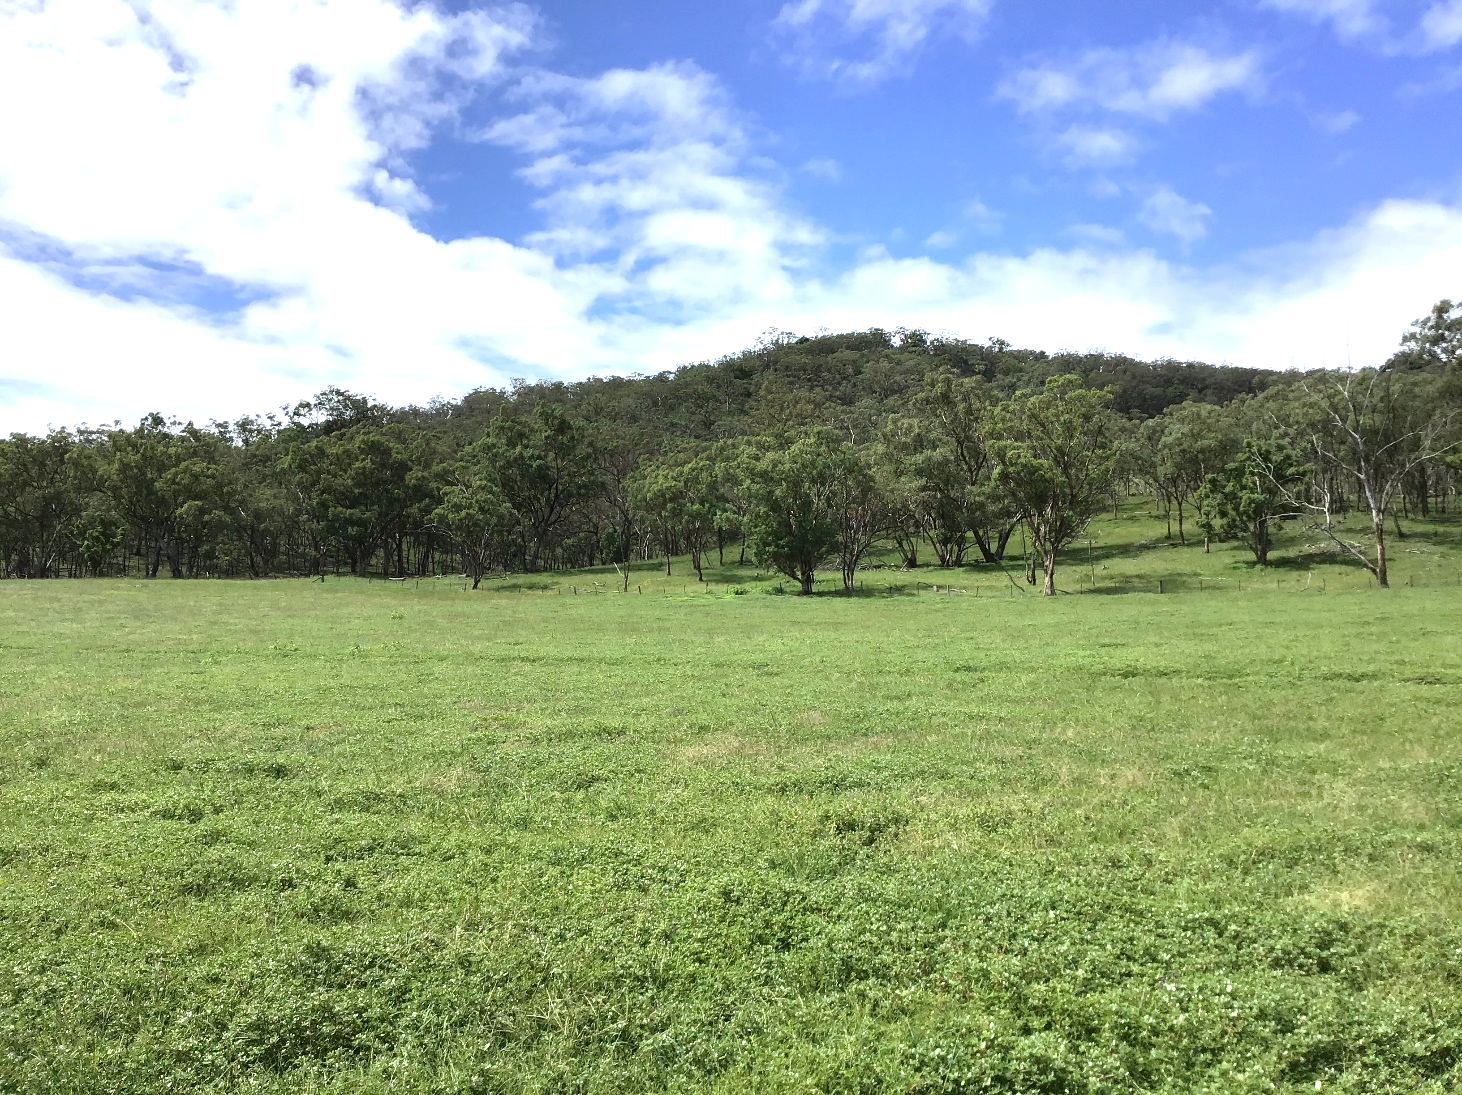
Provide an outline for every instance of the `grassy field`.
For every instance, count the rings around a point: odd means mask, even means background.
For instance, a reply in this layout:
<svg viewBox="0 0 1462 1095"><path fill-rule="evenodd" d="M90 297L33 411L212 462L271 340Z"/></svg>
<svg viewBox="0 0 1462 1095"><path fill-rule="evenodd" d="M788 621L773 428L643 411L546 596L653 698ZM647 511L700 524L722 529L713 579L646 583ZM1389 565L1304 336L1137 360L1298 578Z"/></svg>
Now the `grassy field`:
<svg viewBox="0 0 1462 1095"><path fill-rule="evenodd" d="M0 583L0 1090L88 1092L1089 1092L1456 1091L1462 1084L1462 706L1462 602L1454 524L1411 528L1389 593L1293 537L1271 572L1254 572L1230 549L1170 548L1137 503L1073 555L1058 584L1109 596L1031 597L1000 573L869 570L863 597L779 597L754 568L717 570L708 593L644 566L626 596L587 594L613 572L517 580L468 594L457 580Z"/></svg>

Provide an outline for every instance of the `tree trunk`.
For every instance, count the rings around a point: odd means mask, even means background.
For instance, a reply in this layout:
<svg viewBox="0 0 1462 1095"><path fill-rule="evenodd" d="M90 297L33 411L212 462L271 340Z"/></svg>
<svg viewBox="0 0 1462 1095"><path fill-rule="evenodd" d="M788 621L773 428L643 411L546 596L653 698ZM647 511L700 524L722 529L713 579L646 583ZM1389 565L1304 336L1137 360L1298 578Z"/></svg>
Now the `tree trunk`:
<svg viewBox="0 0 1462 1095"><path fill-rule="evenodd" d="M1378 588L1389 588L1387 569L1386 549L1384 535L1384 514L1373 515L1373 528L1376 551L1376 561L1374 570Z"/></svg>
<svg viewBox="0 0 1462 1095"><path fill-rule="evenodd" d="M1177 502L1177 509L1178 529L1180 544L1186 546L1186 542L1184 526L1184 511L1182 499L1180 497Z"/></svg>
<svg viewBox="0 0 1462 1095"><path fill-rule="evenodd" d="M810 570L803 570L800 575L799 580L800 588L798 594L804 596L812 594L815 574Z"/></svg>
<svg viewBox="0 0 1462 1095"><path fill-rule="evenodd" d="M667 549L665 556L666 570L665 572L667 577L671 575L671 554Z"/></svg>
<svg viewBox="0 0 1462 1095"><path fill-rule="evenodd" d="M993 562L998 563L1002 561L1006 552L1009 541L1014 532L1015 526L1011 525L1003 530L998 537L995 548Z"/></svg>
<svg viewBox="0 0 1462 1095"><path fill-rule="evenodd" d="M1054 596L1056 592L1054 577L1056 566L1056 555L1054 549L1043 552L1043 567L1044 575L1043 596Z"/></svg>

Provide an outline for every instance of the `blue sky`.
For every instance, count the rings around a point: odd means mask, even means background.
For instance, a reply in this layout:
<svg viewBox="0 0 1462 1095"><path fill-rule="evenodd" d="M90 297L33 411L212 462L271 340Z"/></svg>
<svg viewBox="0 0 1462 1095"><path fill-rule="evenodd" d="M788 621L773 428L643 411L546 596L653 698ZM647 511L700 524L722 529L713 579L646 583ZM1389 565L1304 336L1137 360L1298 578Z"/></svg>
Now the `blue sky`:
<svg viewBox="0 0 1462 1095"><path fill-rule="evenodd" d="M0 7L0 96L26 107L0 113L0 431L131 418L155 408L201 419L267 410L336 382L394 401L423 401L511 378L653 371L739 349L767 330L907 326L1058 350L1098 348L1280 368L1372 363L1440 296L1462 297L1462 0L1263 0L1014 4L1011 0L779 0L701 5L669 2L400 6L389 0L53 0Z"/></svg>

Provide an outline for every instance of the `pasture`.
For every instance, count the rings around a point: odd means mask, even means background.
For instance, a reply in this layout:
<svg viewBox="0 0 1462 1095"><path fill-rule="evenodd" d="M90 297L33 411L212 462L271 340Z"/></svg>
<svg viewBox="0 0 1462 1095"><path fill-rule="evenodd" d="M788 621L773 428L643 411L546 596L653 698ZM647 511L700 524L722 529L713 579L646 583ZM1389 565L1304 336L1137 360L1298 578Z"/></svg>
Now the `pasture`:
<svg viewBox="0 0 1462 1095"><path fill-rule="evenodd" d="M791 597L751 567L715 570L709 590L647 562L615 596L613 571L516 580L465 593L459 581L0 582L0 1089L21 1092L1151 1092L1453 1092L1462 1081L1462 740L1462 601L1448 525L1417 530L1398 550L1394 590L1377 592L1354 569L1304 557L1296 539L1269 572L1252 572L1230 548L1156 547L1162 528L1137 509L1099 527L1058 578L1073 593L1084 570L1099 595L1029 596L998 571L868 571L862 596Z"/></svg>

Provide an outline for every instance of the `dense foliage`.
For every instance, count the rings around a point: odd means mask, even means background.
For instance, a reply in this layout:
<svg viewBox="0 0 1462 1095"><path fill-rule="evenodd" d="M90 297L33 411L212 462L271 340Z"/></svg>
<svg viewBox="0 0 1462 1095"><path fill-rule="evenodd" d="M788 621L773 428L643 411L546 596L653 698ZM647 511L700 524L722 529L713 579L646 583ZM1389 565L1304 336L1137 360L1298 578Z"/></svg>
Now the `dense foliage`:
<svg viewBox="0 0 1462 1095"><path fill-rule="evenodd" d="M907 566L1000 565L1015 531L1028 533L1051 591L1056 555L1108 501L1137 487L1157 494L1186 540L1186 517L1196 508L1208 536L1249 536L1261 564L1267 519L1245 517L1234 465L1245 439L1285 445L1303 457L1304 475L1248 483L1287 512L1309 516L1385 581L1384 517L1398 505L1427 512L1454 492L1454 408L1462 404L1456 309L1445 300L1409 331L1393 360L1359 384L1346 374L1286 374L1103 354L1047 354L899 330L799 338L774 333L744 353L650 377L604 378L472 392L457 402L393 409L336 388L274 415L200 426L149 415L135 427L84 428L0 440L0 559L6 576L123 575L222 576L377 572L394 578L453 570L473 578L688 554L698 573L704 552L731 544L809 590L817 570L837 564L847 585L873 546L896 545ZM1358 505L1373 517L1374 546L1341 541L1335 519Z"/></svg>

